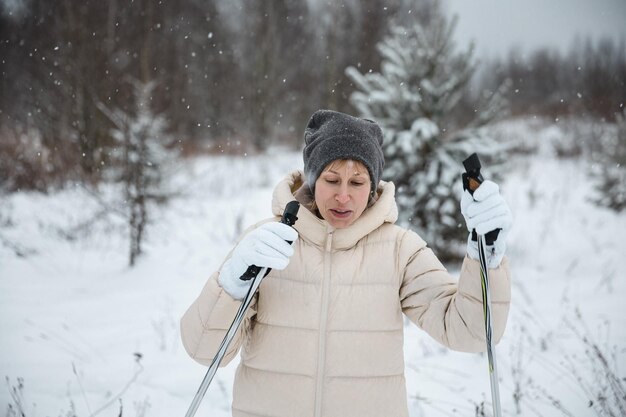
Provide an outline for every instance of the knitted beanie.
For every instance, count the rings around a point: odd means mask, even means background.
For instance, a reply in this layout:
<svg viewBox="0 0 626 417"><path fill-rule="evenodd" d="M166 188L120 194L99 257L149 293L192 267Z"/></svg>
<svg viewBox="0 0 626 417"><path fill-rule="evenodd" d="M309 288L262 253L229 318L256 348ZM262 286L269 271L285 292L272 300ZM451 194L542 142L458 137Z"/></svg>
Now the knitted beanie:
<svg viewBox="0 0 626 417"><path fill-rule="evenodd" d="M315 182L326 166L333 161L349 159L358 161L364 164L370 175L372 192L376 191L384 166L384 157L382 149L383 137L381 129L374 121L359 118L331 110L318 110L311 117L304 132L305 146L303 154L305 176L310 189L314 192Z"/></svg>

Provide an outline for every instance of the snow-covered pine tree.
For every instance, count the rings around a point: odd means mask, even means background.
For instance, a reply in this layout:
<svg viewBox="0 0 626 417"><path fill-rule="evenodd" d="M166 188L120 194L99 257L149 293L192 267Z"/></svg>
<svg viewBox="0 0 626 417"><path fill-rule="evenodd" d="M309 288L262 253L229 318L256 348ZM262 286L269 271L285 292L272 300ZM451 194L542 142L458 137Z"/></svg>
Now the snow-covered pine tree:
<svg viewBox="0 0 626 417"><path fill-rule="evenodd" d="M473 49L471 45L466 51L456 52L452 37L456 20L449 22L439 8L438 3L434 3L435 9L425 24L415 23L406 26L392 25L388 36L377 46L382 59L380 73L361 74L355 67L346 68L346 73L359 89L351 95L351 102L362 116L376 120L381 126L385 135L384 153L387 161L383 177L396 183L400 223L417 231L443 260L462 255L467 232L459 209L459 200L462 187L460 179L463 158L476 151L483 162L494 163L501 157L504 147L498 145L480 128L504 113L507 106L504 98L505 84L495 93L488 93L477 103L471 116L458 117L454 112L468 87L468 83L475 69L472 59Z"/></svg>
<svg viewBox="0 0 626 417"><path fill-rule="evenodd" d="M153 204L165 201L169 194L163 191L163 169L172 158L171 153L166 147L170 138L166 131L167 125L165 118L153 111L151 103L152 93L156 85L154 81L143 82L134 79L129 82L133 86L134 108L129 112L118 109L112 111L100 104L99 107L113 123L112 137L117 141L112 155L113 163L119 167L115 179L124 185L124 205L127 209L130 240L129 261L130 266L134 265L138 256L142 254L142 243L145 236L145 231L151 217L151 208Z"/></svg>
<svg viewBox="0 0 626 417"><path fill-rule="evenodd" d="M600 151L594 155L595 162L592 166L592 174L595 178L595 188L596 194L593 198L593 202L600 206L608 208L616 212L620 212L626 208L626 109L621 113L617 114L616 118L617 130L616 135L608 135L602 143Z"/></svg>

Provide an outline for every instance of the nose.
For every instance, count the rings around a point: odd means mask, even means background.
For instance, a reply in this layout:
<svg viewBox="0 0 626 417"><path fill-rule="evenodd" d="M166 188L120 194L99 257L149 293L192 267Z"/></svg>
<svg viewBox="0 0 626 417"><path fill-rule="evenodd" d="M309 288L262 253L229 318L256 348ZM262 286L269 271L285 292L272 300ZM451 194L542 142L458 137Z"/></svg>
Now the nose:
<svg viewBox="0 0 626 417"><path fill-rule="evenodd" d="M347 187L343 186L338 190L338 191L336 195L335 196L336 201L341 204L345 204L346 203L350 200L350 196L348 192Z"/></svg>

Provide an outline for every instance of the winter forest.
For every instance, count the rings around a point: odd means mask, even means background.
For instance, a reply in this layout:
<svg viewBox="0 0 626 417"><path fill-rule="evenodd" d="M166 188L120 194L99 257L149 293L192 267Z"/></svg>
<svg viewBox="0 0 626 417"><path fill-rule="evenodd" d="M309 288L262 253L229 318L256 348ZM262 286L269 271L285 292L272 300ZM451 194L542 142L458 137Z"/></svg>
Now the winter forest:
<svg viewBox="0 0 626 417"><path fill-rule="evenodd" d="M483 176L497 180L515 218L506 249L512 269L512 303L505 335L497 349L503 416L626 416L626 275L620 261L626 253L626 32L597 37L573 30L569 47L557 48L547 43L522 49L513 45L503 54L480 55L480 39L458 37L464 14L454 12L453 0L286 0L98 1L0 0L0 377L0 417L167 417L184 415L207 369L188 357L180 342L179 319L246 228L269 216L273 186L290 171L302 168L303 130L311 114L318 109L333 109L377 121L384 133L385 180L395 182L400 225L418 232L454 276L458 274L468 234L460 210L462 160L476 151L484 165ZM411 417L493 416L486 355L452 352L406 321L404 347L409 408ZM219 370L196 415L229 417L236 360ZM616 8L626 22L626 6Z"/></svg>

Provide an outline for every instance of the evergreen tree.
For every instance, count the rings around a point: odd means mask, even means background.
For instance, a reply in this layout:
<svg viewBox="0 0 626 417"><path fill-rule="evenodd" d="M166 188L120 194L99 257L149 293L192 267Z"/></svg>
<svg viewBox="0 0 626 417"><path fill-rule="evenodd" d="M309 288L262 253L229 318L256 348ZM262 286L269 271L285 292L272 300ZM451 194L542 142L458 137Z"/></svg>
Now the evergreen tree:
<svg viewBox="0 0 626 417"><path fill-rule="evenodd" d="M401 223L418 231L442 259L460 256L467 233L459 209L461 161L472 152L478 152L483 161L493 163L496 155L502 152L503 146L498 146L478 128L502 114L505 107L503 96L504 85L496 93L487 93L482 103L477 104L471 117L460 113L459 104L468 90L468 83L475 69L472 59L473 47L461 52L456 52L452 39L456 21L448 22L439 8L438 3L434 3L431 17L425 24L415 23L404 26L391 26L389 36L377 45L382 58L380 73L372 72L362 74L352 66L345 71L359 89L351 95L351 102L363 117L371 118L379 122L385 134L384 152L386 159L384 178L395 182Z"/></svg>
<svg viewBox="0 0 626 417"><path fill-rule="evenodd" d="M129 263L132 267L142 252L142 244L150 217L152 204L165 201L168 196L163 190L163 171L169 160L173 158L172 152L166 149L169 137L166 133L167 126L164 116L154 113L151 104L155 83L131 80L135 105L132 112L117 110L111 111L100 103L99 107L115 125L111 135L117 142L112 158L119 167L116 180L124 185L124 206L128 208L127 215L130 237Z"/></svg>

